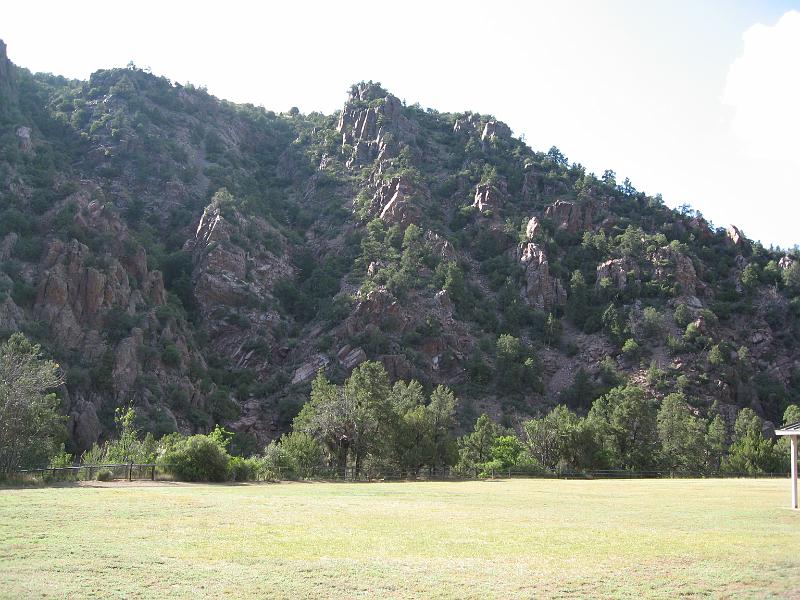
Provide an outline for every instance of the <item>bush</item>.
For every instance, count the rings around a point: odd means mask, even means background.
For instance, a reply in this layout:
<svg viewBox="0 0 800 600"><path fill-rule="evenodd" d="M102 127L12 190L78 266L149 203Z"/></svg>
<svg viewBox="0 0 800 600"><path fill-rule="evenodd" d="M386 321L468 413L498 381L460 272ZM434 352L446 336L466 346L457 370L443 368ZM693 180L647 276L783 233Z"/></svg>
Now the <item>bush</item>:
<svg viewBox="0 0 800 600"><path fill-rule="evenodd" d="M113 474L110 470L106 469L98 470L96 477L97 481L106 482L112 480Z"/></svg>
<svg viewBox="0 0 800 600"><path fill-rule="evenodd" d="M180 480L189 481L211 481L216 482L225 481L228 477L228 471L231 458L226 451L214 438L204 435L194 435L178 442L162 456L159 462L162 467Z"/></svg>
<svg viewBox="0 0 800 600"><path fill-rule="evenodd" d="M629 339L625 341L622 347L622 352L625 357L631 361L635 361L639 358L641 350L640 346L634 339Z"/></svg>
<svg viewBox="0 0 800 600"><path fill-rule="evenodd" d="M255 479L258 469L257 461L237 456L230 458L228 472L229 478L233 481L246 481Z"/></svg>

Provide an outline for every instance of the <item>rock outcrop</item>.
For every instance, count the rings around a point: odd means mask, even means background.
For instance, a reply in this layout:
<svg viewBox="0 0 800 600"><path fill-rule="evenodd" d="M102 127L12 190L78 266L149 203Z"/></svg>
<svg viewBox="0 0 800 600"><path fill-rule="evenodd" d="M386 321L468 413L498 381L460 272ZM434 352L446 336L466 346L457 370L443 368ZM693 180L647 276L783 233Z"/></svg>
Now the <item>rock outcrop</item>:
<svg viewBox="0 0 800 600"><path fill-rule="evenodd" d="M421 214L421 208L417 201L422 195L405 177L395 177L379 186L370 203L370 214L379 218L389 224L399 224L405 226L413 222L418 222Z"/></svg>
<svg viewBox="0 0 800 600"><path fill-rule="evenodd" d="M342 366L344 368L349 371L355 368L359 364L367 360L367 356L363 348L359 347L354 348L347 344L341 348L337 353L337 358Z"/></svg>
<svg viewBox="0 0 800 600"><path fill-rule="evenodd" d="M342 146L352 146L352 153L347 162L348 166L362 165L376 159L391 158L396 151L386 134L392 134L394 141L407 141L416 135L418 127L403 114L403 106L399 99L383 90L379 85L371 83L360 83L352 87L349 99L341 113L336 130L342 134Z"/></svg>
<svg viewBox="0 0 800 600"><path fill-rule="evenodd" d="M681 294L685 296L693 296L705 293L705 287L698 278L692 260L681 252L667 245L658 249L651 258L654 268L653 277L658 280L666 280L672 277L679 288Z"/></svg>
<svg viewBox="0 0 800 600"><path fill-rule="evenodd" d="M472 206L482 213L489 211L496 212L502 208L507 191L505 181L500 179L495 183L482 183L477 185Z"/></svg>
<svg viewBox="0 0 800 600"><path fill-rule="evenodd" d="M482 133L481 140L483 142L489 142L493 141L498 137L503 137L507 138L511 136L511 129L505 124L498 121L488 121L485 125Z"/></svg>
<svg viewBox="0 0 800 600"><path fill-rule="evenodd" d="M480 125L481 120L479 114L471 113L466 113L465 115L455 120L453 128L453 132L457 134L470 135L474 133Z"/></svg>
<svg viewBox="0 0 800 600"><path fill-rule="evenodd" d="M556 227L569 233L574 234L587 230L592 229L594 222L600 211L600 206L598 202L591 200L581 204L573 202L559 200L554 203L545 209L545 216L554 223Z"/></svg>
<svg viewBox="0 0 800 600"><path fill-rule="evenodd" d="M16 80L14 72L15 66L8 60L6 44L0 39L0 101L0 113L10 104L16 104ZM5 108L2 104L6 104Z"/></svg>
<svg viewBox="0 0 800 600"><path fill-rule="evenodd" d="M544 249L533 243L529 242L520 244L514 252L514 258L523 266L525 283L522 293L524 300L530 305L543 310L547 310L566 303L567 293L560 279L554 277L550 274L549 265Z"/></svg>
<svg viewBox="0 0 800 600"><path fill-rule="evenodd" d="M629 280L629 273L633 273L634 277L638 278L639 274L639 268L634 262L626 258L619 258L606 261L598 265L596 269L596 281L595 286L599 288L602 284L603 280L609 280L616 289L623 290L628 286Z"/></svg>
<svg viewBox="0 0 800 600"><path fill-rule="evenodd" d="M533 241L534 239L541 230L541 224L538 219L534 215L528 222L526 226L526 236L528 240Z"/></svg>
<svg viewBox="0 0 800 600"><path fill-rule="evenodd" d="M150 285L143 286L142 290L132 289L128 272L116 259L108 259L102 270L89 265L90 253L88 247L75 240L66 244L57 238L51 242L44 256L41 267L42 271L34 307L36 316L50 325L57 340L67 348L82 347L86 328L97 329L103 325L102 318L110 309L117 309L134 315L138 306L146 301L160 305L164 300L164 289L160 274L148 279Z"/></svg>
<svg viewBox="0 0 800 600"><path fill-rule="evenodd" d="M734 225L730 225L726 231L728 241L735 246L740 247L744 245L747 240L743 233L738 227Z"/></svg>
<svg viewBox="0 0 800 600"><path fill-rule="evenodd" d="M16 134L18 138L20 151L24 154L29 155L33 154L33 144L31 138L31 128L26 126L21 126L16 129Z"/></svg>
<svg viewBox="0 0 800 600"><path fill-rule="evenodd" d="M317 354L313 358L296 369L290 384L299 384L310 380L314 378L319 370L326 370L331 360L323 354Z"/></svg>

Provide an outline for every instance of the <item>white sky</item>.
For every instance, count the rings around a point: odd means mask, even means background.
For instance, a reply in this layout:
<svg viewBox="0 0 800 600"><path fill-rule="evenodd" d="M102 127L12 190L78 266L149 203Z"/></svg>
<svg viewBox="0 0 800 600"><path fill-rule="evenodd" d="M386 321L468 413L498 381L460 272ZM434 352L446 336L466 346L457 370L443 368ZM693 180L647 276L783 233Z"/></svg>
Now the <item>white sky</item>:
<svg viewBox="0 0 800 600"><path fill-rule="evenodd" d="M599 174L609 167L649 194L662 193L668 205L691 204L717 225L737 224L751 238L786 247L799 243L800 191L796 175L800 166L800 11L800 1L673 1L597 0L458 2L211 2L44 2L11 0L3 3L0 31L12 61L21 66L83 79L97 69L134 63L177 81L205 85L216 96L282 111L296 105L304 112L318 110L329 113L341 107L350 84L366 78L379 81L400 99L445 111L472 110L496 115L538 151L557 145L567 157Z"/></svg>

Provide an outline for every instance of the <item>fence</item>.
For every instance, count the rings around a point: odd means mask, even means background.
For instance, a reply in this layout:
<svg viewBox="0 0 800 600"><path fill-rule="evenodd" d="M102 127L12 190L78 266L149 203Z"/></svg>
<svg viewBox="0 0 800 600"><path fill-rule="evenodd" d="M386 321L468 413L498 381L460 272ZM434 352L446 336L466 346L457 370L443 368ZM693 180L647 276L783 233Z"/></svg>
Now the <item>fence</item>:
<svg viewBox="0 0 800 600"><path fill-rule="evenodd" d="M672 478L786 478L788 473L736 473L716 472L710 473L690 472L610 470L576 471L538 471L514 468L481 472L474 470L468 473L457 472L448 467L421 469L417 472L363 469L357 472L353 466L342 469L328 468L318 468L301 475L278 468L262 479L279 480L314 480L359 482L382 481L463 481L483 479L526 478L553 479L647 479ZM156 464L120 463L17 470L11 474L11 479L41 479L47 482L105 480L161 480L173 478L166 469Z"/></svg>
<svg viewBox="0 0 800 600"><path fill-rule="evenodd" d="M158 468L156 464L136 464L132 463L122 464L112 464L86 465L61 467L17 470L11 474L13 479L39 478L49 481L87 481L96 479L121 480L156 480Z"/></svg>

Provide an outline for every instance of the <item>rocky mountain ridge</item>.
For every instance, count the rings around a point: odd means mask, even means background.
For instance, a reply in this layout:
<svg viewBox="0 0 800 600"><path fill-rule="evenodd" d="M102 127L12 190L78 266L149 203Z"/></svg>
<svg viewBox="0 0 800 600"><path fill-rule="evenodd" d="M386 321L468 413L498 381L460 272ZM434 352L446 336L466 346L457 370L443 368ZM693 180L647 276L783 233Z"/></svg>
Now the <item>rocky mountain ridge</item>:
<svg viewBox="0 0 800 600"><path fill-rule="evenodd" d="M97 71L85 82L29 72L11 64L0 46L0 334L21 330L38 341L65 366L68 384L60 391L70 423L70 447L78 451L109 434L116 406L136 405L143 428L156 432L207 430L218 422L235 431L242 452L281 434L306 399L309 381L320 368L339 381L365 359L381 360L393 378L417 378L427 387L443 382L458 390L465 423L484 410L509 424L562 402L582 411L615 380L626 376L649 387L658 398L676 388L685 391L699 412L748 406L773 423L800 385L798 256L751 243L738 228L715 229L694 210L674 211L608 171L598 178L554 149L533 152L495 117L471 113L449 114L407 105L372 81L354 84L342 110L332 115L273 112L218 100L197 87L179 85L134 68Z"/></svg>

